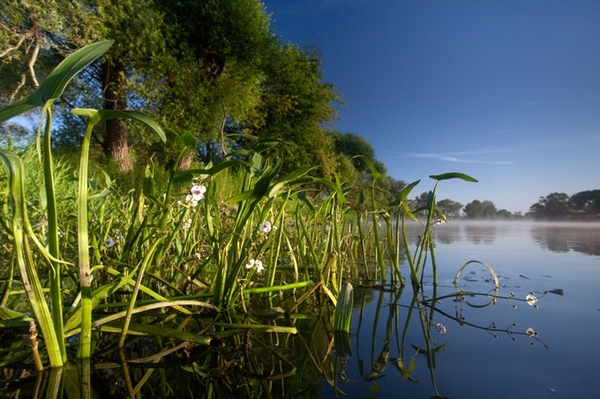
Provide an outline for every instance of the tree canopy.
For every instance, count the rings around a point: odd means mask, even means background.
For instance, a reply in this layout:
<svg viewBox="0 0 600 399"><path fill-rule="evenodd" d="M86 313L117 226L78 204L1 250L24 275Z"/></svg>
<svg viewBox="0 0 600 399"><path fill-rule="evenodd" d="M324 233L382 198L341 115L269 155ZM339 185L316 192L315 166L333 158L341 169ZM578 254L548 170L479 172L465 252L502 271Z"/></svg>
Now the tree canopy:
<svg viewBox="0 0 600 399"><path fill-rule="evenodd" d="M549 220L566 219L585 219L598 218L600 215L600 189L579 192L570 197L565 193L554 192L540 198L538 202L532 204L528 215L536 219L545 219Z"/></svg>

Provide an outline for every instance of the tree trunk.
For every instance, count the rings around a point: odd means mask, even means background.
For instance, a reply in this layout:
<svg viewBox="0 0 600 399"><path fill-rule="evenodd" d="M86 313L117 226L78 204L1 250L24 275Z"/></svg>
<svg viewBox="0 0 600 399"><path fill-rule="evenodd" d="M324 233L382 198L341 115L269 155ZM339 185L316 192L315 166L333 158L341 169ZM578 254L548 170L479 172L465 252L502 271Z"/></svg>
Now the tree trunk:
<svg viewBox="0 0 600 399"><path fill-rule="evenodd" d="M191 150L185 153L181 158L177 166L177 170L187 170L190 168L196 154L196 152Z"/></svg>
<svg viewBox="0 0 600 399"><path fill-rule="evenodd" d="M121 172L127 172L133 170L133 165L128 146L127 139L127 132L124 120L118 118L106 120L103 145L104 154L115 162ZM126 97L124 90L124 67L119 61L113 60L105 60L102 65L102 87L104 98L104 109L111 110L124 110L127 108Z"/></svg>

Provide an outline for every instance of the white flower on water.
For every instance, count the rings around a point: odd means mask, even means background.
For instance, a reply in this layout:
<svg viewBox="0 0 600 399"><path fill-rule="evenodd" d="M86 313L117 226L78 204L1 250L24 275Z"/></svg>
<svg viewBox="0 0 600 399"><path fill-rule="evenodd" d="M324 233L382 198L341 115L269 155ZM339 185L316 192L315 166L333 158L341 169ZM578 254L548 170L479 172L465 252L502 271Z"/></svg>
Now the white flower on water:
<svg viewBox="0 0 600 399"><path fill-rule="evenodd" d="M105 243L104 244L106 248L110 248L114 246L115 245L115 241L111 238L109 236L105 241Z"/></svg>
<svg viewBox="0 0 600 399"><path fill-rule="evenodd" d="M531 306L533 306L537 303L538 299L537 298L534 294L533 292L529 292L531 293L527 295L526 298L527 303Z"/></svg>
<svg viewBox="0 0 600 399"><path fill-rule="evenodd" d="M437 331L441 334L444 335L447 333L447 329L446 328L443 324L439 323L437 323L436 326Z"/></svg>
<svg viewBox="0 0 600 399"><path fill-rule="evenodd" d="M438 214L433 217L433 225L439 225L447 222L447 219L445 215L441 214Z"/></svg>
<svg viewBox="0 0 600 399"><path fill-rule="evenodd" d="M266 221L262 223L260 227L260 231L261 231L264 233L269 233L273 227L271 223L267 221Z"/></svg>
<svg viewBox="0 0 600 399"><path fill-rule="evenodd" d="M260 260L250 259L246 264L246 269L250 269L254 268L255 269L257 274L261 273L264 269L263 264Z"/></svg>
<svg viewBox="0 0 600 399"><path fill-rule="evenodd" d="M538 334L533 328L529 327L528 329L527 327L526 334L530 337L534 337L538 335Z"/></svg>

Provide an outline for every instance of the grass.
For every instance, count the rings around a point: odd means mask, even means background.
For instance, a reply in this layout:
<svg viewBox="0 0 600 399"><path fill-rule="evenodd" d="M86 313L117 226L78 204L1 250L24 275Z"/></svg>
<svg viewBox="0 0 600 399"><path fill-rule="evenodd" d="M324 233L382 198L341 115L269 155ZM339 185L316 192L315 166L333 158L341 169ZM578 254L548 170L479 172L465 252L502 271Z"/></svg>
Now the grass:
<svg viewBox="0 0 600 399"><path fill-rule="evenodd" d="M135 397L154 370L135 370L136 357L159 363L174 352L185 354L194 343L195 360L183 367L197 377L209 397L219 395L222 390L245 382L232 380L219 384L215 378L231 367L247 375L260 376L261 392L286 391L286 383L273 387L280 380L313 365L333 382L337 365L326 356L334 340L324 342L319 330L350 332L353 294L349 280L362 285L389 285L393 290L406 286L400 267L405 262L409 265L410 281L415 296L421 290L424 271L429 264L437 277L431 228L444 217L435 207L435 192L440 181L456 178L475 182L471 177L457 173L431 176L436 182L425 208L410 210L408 195L419 182L408 185L394 202L378 209L376 201L378 173L369 159L362 159L371 169L373 184L354 196L360 200L353 206L347 196L354 188L313 176L312 166L282 176L283 159L264 158L265 143L258 139L255 147L234 153L218 164L166 174L148 160L141 183L130 189L103 171L90 176L90 137L95 125L109 118L129 118L165 140L161 127L142 113L81 109L71 111L88 121L77 170L53 159L51 142L52 104L72 77L103 54L112 43L104 42L86 47L67 58L31 96L0 111L0 122L38 106L45 118L39 133L42 151L19 154L7 149L0 150L5 175L0 183L1 273L0 327L39 328L43 338L35 350L12 349L0 353L0 366L8 367L27 358L34 359L37 370L68 368L75 355L81 366L77 380L82 397L92 397L90 358L120 359L128 397ZM304 354L297 362L284 351L273 350L268 360L257 364L250 355L253 345L263 345L268 352L299 332L309 339L293 349ZM407 217L422 224L424 233L414 251L410 249L404 231ZM316 314L320 321L308 329L298 321ZM210 349L226 341L233 346L217 352ZM253 339L253 334L270 333L266 341ZM29 342L39 341L32 332ZM329 313L337 305L335 319ZM250 396L254 388L244 386ZM171 387L166 381L159 389Z"/></svg>

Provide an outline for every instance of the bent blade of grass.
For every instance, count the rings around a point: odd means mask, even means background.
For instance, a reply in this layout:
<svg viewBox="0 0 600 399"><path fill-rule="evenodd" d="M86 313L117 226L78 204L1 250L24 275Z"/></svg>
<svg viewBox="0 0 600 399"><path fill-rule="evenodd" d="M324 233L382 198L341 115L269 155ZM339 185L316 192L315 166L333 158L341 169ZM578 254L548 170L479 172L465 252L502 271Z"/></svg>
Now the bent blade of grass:
<svg viewBox="0 0 600 399"><path fill-rule="evenodd" d="M460 275L467 266L473 263L476 263L485 266L490 272L494 280L495 286L498 289L500 285L498 277L496 273L492 267L485 263L481 261L475 260L471 260L467 262L458 270L452 283L456 285L456 283Z"/></svg>
<svg viewBox="0 0 600 399"><path fill-rule="evenodd" d="M107 331L120 332L122 333L131 331L140 334L155 336L159 336L173 339L205 345L210 345L212 338L205 335L199 335L191 332L178 330L155 325L136 323L129 323L125 329L122 321L115 321L107 325Z"/></svg>
<svg viewBox="0 0 600 399"><path fill-rule="evenodd" d="M275 286L262 287L252 288L248 288L243 290L243 294L248 294L265 293L269 292L287 290L300 288L313 286L315 284L311 279L307 281L301 282L283 285Z"/></svg>
<svg viewBox="0 0 600 399"><path fill-rule="evenodd" d="M251 324L231 323L227 323L215 322L213 325L227 328L238 329L243 329L260 330L265 332L286 333L295 334L299 331L294 327L281 326L267 325Z"/></svg>
<svg viewBox="0 0 600 399"><path fill-rule="evenodd" d="M171 307L192 306L200 306L211 310L218 311L216 307L206 302L194 300L173 300L175 301L159 302L135 307L131 310L131 314L135 314L151 310ZM100 319L99 319L94 322L94 326L97 327L114 321L126 317L129 311L122 311Z"/></svg>

